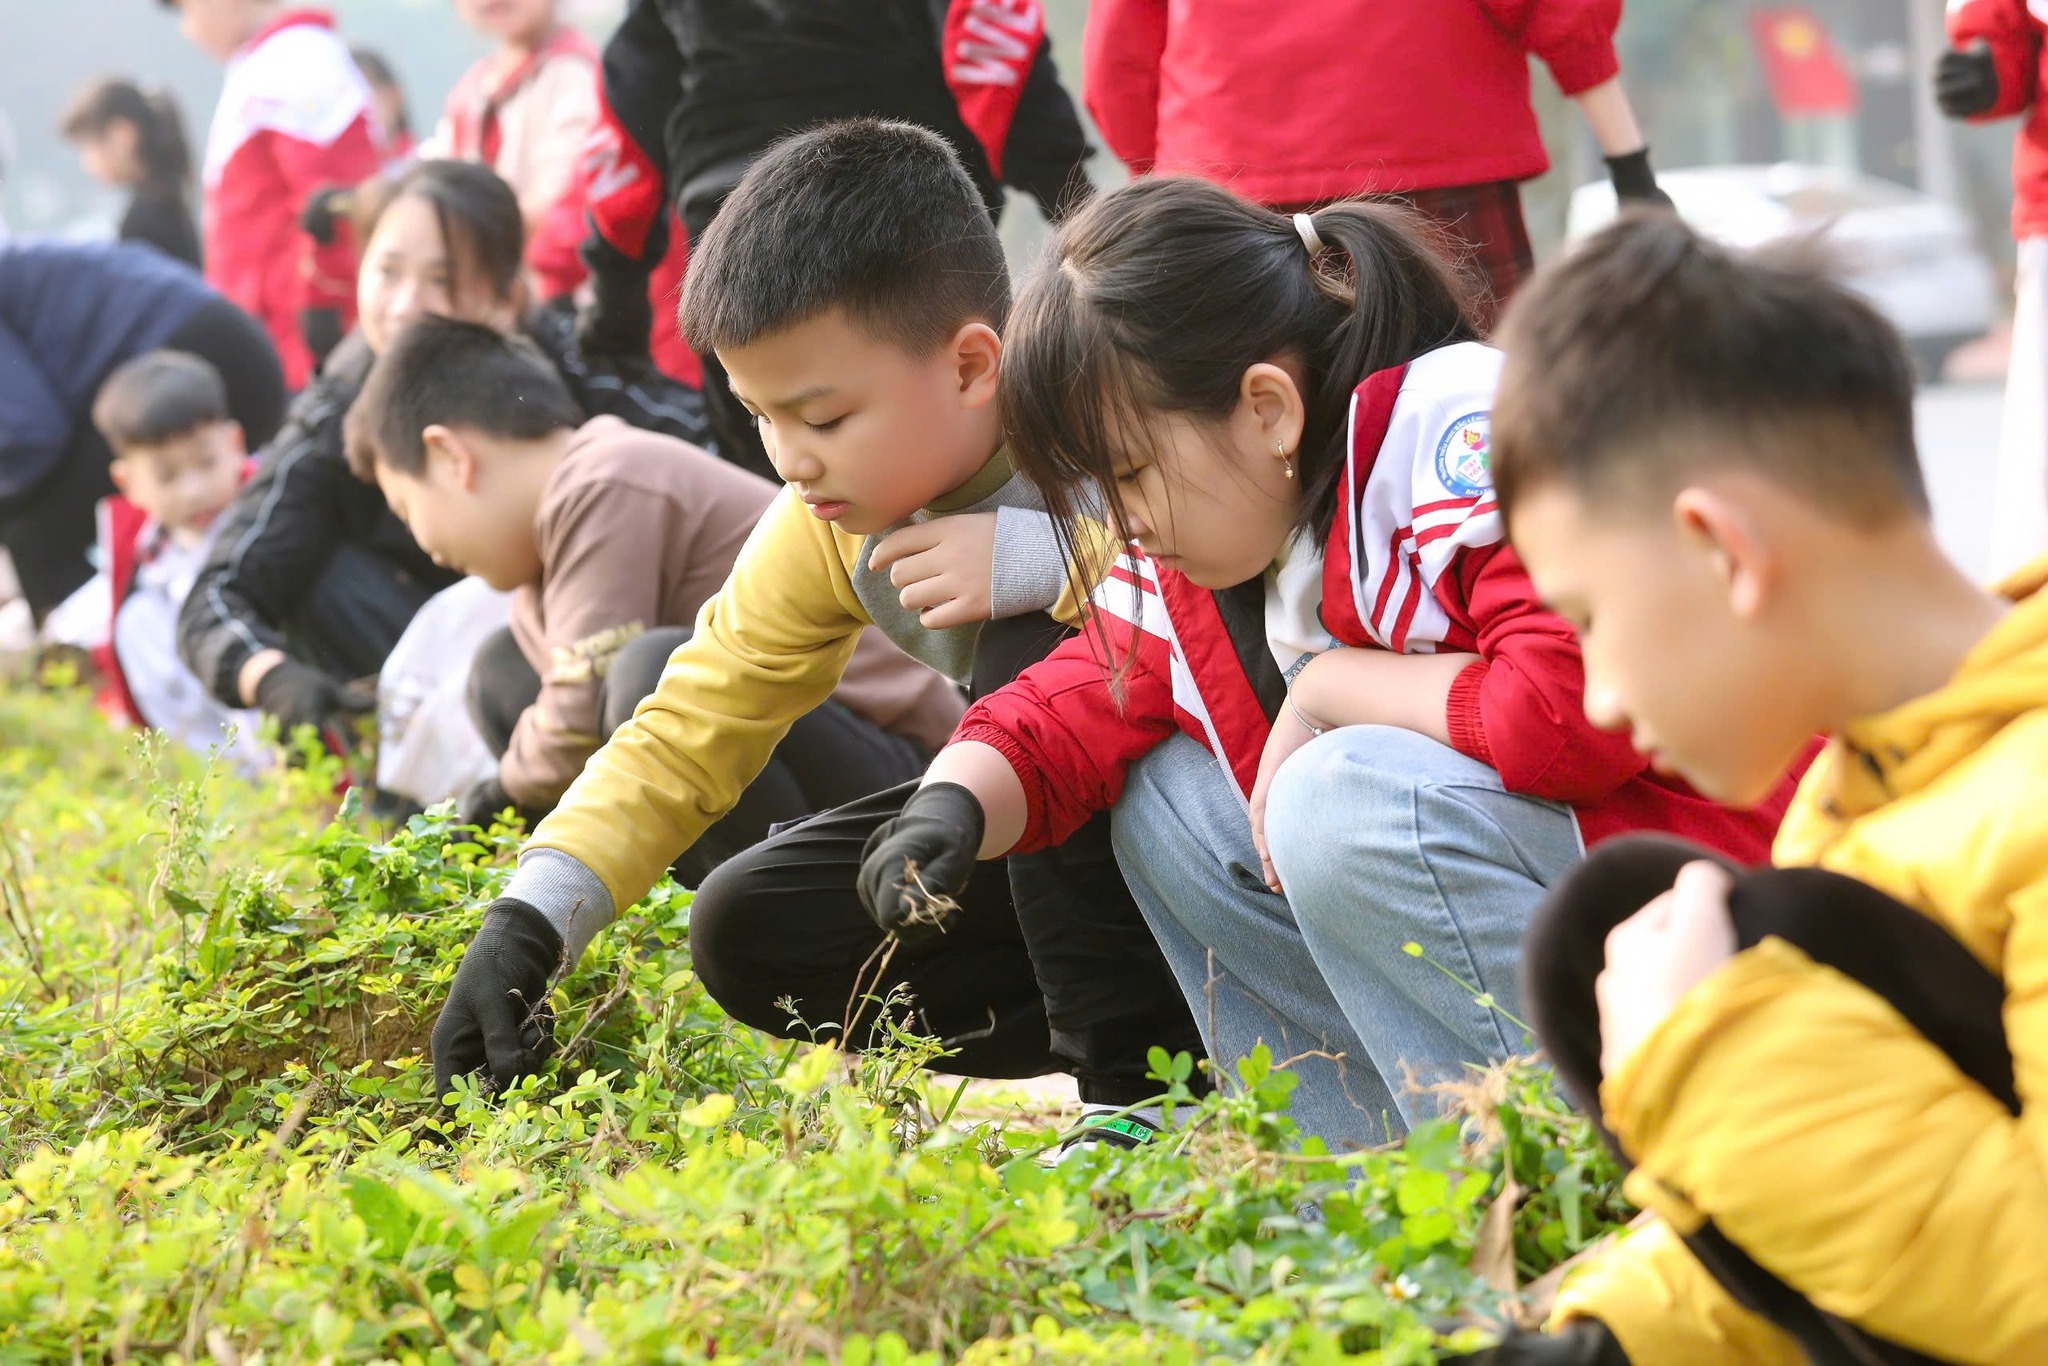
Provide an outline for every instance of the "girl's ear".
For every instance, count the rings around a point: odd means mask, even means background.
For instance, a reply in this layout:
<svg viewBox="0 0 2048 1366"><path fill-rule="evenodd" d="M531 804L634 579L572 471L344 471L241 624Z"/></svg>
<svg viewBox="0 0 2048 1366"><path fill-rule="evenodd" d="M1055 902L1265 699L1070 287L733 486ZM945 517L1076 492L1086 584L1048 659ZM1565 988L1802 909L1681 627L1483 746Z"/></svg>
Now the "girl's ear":
<svg viewBox="0 0 2048 1366"><path fill-rule="evenodd" d="M1287 368L1271 362L1260 362L1248 367L1241 378L1239 401L1232 421L1243 446L1249 451L1291 461L1300 444L1306 423L1305 405L1297 381Z"/></svg>
<svg viewBox="0 0 2048 1366"><path fill-rule="evenodd" d="M1684 541L1708 559L1725 592L1731 615L1748 622L1759 617L1770 600L1777 574L1776 558L1756 521L1744 508L1710 489L1695 486L1684 489L1675 496L1672 507L1673 522Z"/></svg>
<svg viewBox="0 0 2048 1366"><path fill-rule="evenodd" d="M955 335L947 355L956 372L958 388L963 406L976 409L993 403L997 396L1002 344L998 333L984 322L965 324Z"/></svg>

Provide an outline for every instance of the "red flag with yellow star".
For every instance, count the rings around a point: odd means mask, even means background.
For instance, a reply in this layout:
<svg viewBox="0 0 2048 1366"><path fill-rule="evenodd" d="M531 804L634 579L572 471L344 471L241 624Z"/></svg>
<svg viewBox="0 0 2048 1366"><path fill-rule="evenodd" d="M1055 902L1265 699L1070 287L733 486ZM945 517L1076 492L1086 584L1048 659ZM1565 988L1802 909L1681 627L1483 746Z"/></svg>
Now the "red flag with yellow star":
<svg viewBox="0 0 2048 1366"><path fill-rule="evenodd" d="M1825 27L1804 6L1779 6L1754 9L1748 19L1775 108L1784 116L1853 114L1857 104L1857 84Z"/></svg>

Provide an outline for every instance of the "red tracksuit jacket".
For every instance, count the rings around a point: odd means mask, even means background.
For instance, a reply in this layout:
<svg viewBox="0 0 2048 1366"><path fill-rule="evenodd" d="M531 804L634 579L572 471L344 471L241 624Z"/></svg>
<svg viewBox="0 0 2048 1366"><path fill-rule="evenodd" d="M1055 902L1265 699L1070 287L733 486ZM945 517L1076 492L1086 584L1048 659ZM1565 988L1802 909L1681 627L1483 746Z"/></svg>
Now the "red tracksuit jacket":
<svg viewBox="0 0 2048 1366"><path fill-rule="evenodd" d="M1540 56L1564 92L1575 95L1618 74L1613 35L1621 15L1618 0L1184 0L1091 0L1082 58L1084 102L1109 146L1135 173L1192 174L1223 183L1249 198L1275 205L1531 178L1549 167L1531 102L1529 55Z"/></svg>
<svg viewBox="0 0 2048 1366"><path fill-rule="evenodd" d="M289 389L304 389L314 364L301 330L301 314L308 309L336 308L345 331L355 320L355 246L346 231L324 249L300 228L300 216L311 193L328 186L352 186L377 174L381 164L369 89L326 13L295 9L279 16L229 61L207 144L204 168L205 261L208 281L263 324L279 353Z"/></svg>
<svg viewBox="0 0 2048 1366"><path fill-rule="evenodd" d="M1324 550L1321 615L1325 628L1344 645L1409 653L1468 652L1479 656L1456 680L1448 702L1449 731L1458 750L1497 769L1508 789L1569 805L1588 845L1630 830L1670 831L1751 863L1764 860L1793 785L1790 777L1760 809L1729 809L1649 770L1626 737L1592 728L1582 711L1583 671L1573 631L1543 606L1504 536L1485 461L1488 414L1501 354L1482 344L1461 342L1368 378L1355 393L1338 515ZM1084 630L967 713L954 739L987 743L1005 754L1026 789L1029 816L1020 851L1056 844L1119 797L1128 766L1176 730L1190 734L1218 757L1247 805L1273 717L1242 661L1267 651L1260 618L1257 641L1234 639L1214 594L1131 551L1095 594L1097 616L1119 661L1135 650L1120 707L1104 680L1102 631Z"/></svg>
<svg viewBox="0 0 2048 1366"><path fill-rule="evenodd" d="M1980 41L1987 43L1993 55L1999 83L1999 102L1975 122L2026 115L2016 139L2013 172L2015 194L2012 221L2015 238L2048 235L2048 109L2043 108L2042 95L2048 88L2048 51L2044 51L2044 29L2048 29L2048 3L2035 0L1949 0L1947 24L1952 45L1965 50Z"/></svg>

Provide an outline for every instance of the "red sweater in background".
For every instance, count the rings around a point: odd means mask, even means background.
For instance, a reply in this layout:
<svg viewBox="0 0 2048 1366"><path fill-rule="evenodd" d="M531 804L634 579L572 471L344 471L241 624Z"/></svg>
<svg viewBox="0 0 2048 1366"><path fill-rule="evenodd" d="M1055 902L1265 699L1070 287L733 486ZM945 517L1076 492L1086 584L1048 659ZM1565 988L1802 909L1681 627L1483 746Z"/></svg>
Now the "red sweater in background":
<svg viewBox="0 0 2048 1366"><path fill-rule="evenodd" d="M1262 203L1284 205L1534 177L1549 168L1530 94L1529 55L1540 56L1566 94L1575 95L1619 74L1613 41L1621 0L1244 0L1091 0L1083 49L1083 99L1108 145L1134 172L1201 175Z"/></svg>
<svg viewBox="0 0 2048 1366"><path fill-rule="evenodd" d="M294 9L260 31L229 61L207 144L204 167L205 259L208 282L262 323L277 349L290 390L304 389L314 364L301 330L301 314L310 309L335 309L345 331L355 317L355 244L345 228L331 246L321 247L299 225L310 194L325 187L354 185L377 174L382 161L374 131L371 93L327 13Z"/></svg>

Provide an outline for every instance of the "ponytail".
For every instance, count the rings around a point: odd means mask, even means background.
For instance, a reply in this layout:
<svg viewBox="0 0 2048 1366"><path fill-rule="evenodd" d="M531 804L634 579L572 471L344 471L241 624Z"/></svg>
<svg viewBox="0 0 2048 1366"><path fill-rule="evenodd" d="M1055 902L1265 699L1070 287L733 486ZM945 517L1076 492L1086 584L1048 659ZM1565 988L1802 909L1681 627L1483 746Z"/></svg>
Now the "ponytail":
<svg viewBox="0 0 2048 1366"><path fill-rule="evenodd" d="M142 167L142 184L153 189L170 189L181 195L189 188L193 173L192 155L179 105L167 87L146 91L128 79L109 77L91 83L75 97L60 125L64 136L74 141L100 136L116 121L126 121L137 130L137 155Z"/></svg>
<svg viewBox="0 0 2048 1366"><path fill-rule="evenodd" d="M160 86L144 95L151 117L142 132L142 157L148 178L154 183L176 187L181 193L191 180L193 172L191 152L181 111L174 94L166 87Z"/></svg>
<svg viewBox="0 0 2048 1366"><path fill-rule="evenodd" d="M1164 415L1220 420L1235 409L1246 369L1263 361L1291 361L1301 372L1306 424L1297 456L1304 492L1300 525L1321 538L1333 521L1352 393L1363 378L1440 346L1478 337L1471 309L1475 294L1423 219L1411 210L1386 203L1347 201L1304 216L1276 213L1206 181L1148 176L1099 197L1059 226L1036 275L1019 292L1008 331L1000 396L1006 429L1019 470L1037 483L1065 537L1104 503L1119 542L1129 540L1111 466L1116 449L1150 439Z"/></svg>

